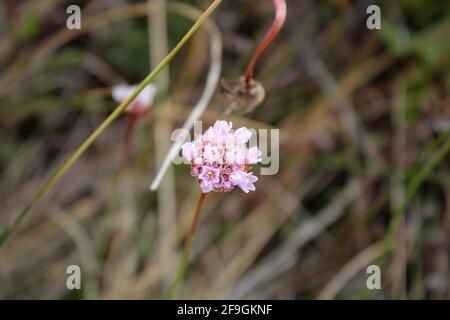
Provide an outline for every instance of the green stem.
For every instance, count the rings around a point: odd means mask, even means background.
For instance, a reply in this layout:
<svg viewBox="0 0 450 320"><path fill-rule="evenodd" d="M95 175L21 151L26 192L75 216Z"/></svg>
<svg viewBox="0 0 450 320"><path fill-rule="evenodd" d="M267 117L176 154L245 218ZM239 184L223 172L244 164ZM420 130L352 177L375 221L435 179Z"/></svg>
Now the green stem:
<svg viewBox="0 0 450 320"><path fill-rule="evenodd" d="M106 130L106 128L118 118L128 106L139 94L161 71L174 57L184 45L204 22L207 18L223 0L215 0L199 18L190 29L173 49L140 84L132 94L110 114L98 128L71 154L40 187L26 206L20 212L9 226L5 227L0 234L0 246L2 246L9 236L15 231L31 208L48 192L75 163L101 134Z"/></svg>
<svg viewBox="0 0 450 320"><path fill-rule="evenodd" d="M435 167L439 164L450 151L450 130L443 133L443 135L446 139L443 144L427 162L412 176L406 186L405 198L401 206L394 212L389 228L389 234L392 234L392 230L394 230L400 218L406 209L408 205L412 200L416 194L422 184L430 174ZM443 139L442 136L437 138L439 142Z"/></svg>
<svg viewBox="0 0 450 320"><path fill-rule="evenodd" d="M437 150L434 157L433 157L421 168L419 170L411 179L406 190L406 203L410 202L417 192L419 188L422 183L429 175L435 166L441 162L444 158L450 151L450 130L443 133L443 135L437 138L438 144L446 136L446 140L438 151Z"/></svg>
<svg viewBox="0 0 450 320"><path fill-rule="evenodd" d="M191 248L195 233L205 200L207 193L202 192L199 197L192 224L184 246L183 254L182 259L180 264L174 281L168 291L166 295L166 299L173 299L175 293L180 283L183 278L189 261L190 253Z"/></svg>

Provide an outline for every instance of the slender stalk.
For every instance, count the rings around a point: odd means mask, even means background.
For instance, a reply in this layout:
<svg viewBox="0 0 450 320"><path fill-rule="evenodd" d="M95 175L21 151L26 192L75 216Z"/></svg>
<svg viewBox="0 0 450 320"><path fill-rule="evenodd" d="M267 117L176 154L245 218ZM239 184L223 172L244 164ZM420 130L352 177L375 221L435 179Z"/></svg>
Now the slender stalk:
<svg viewBox="0 0 450 320"><path fill-rule="evenodd" d="M172 50L146 78L141 83L131 95L113 111L95 131L55 170L55 172L46 179L28 203L15 218L12 223L0 232L0 247L4 243L9 236L15 231L31 208L54 186L85 152L100 135L105 131L108 126L116 120L139 94L161 71L174 57L184 45L204 22L207 18L223 0L215 0L199 18L185 35Z"/></svg>
<svg viewBox="0 0 450 320"><path fill-rule="evenodd" d="M130 114L127 118L127 126L125 135L123 151L122 158L122 167L125 166L129 159L132 151L133 140L134 134L135 136L136 128L138 123L139 117L138 115Z"/></svg>
<svg viewBox="0 0 450 320"><path fill-rule="evenodd" d="M185 242L182 259L180 264L174 281L168 291L166 295L166 299L172 299L180 283L184 276L189 260L191 248L195 233L206 197L207 193L202 192L199 197L193 219L191 227Z"/></svg>
<svg viewBox="0 0 450 320"><path fill-rule="evenodd" d="M285 0L272 0L275 8L275 17L273 22L270 28L264 37L259 44L252 56L245 72L244 76L247 87L250 87L250 82L253 78L254 71L254 67L259 57L268 46L273 40L283 25L286 17L286 4Z"/></svg>
<svg viewBox="0 0 450 320"><path fill-rule="evenodd" d="M121 167L125 167L132 153L133 149L133 143L134 139L140 119L142 119L147 116L151 114L153 110L153 107L149 109L142 112L136 113L130 113L126 114L127 118L126 129L124 140Z"/></svg>

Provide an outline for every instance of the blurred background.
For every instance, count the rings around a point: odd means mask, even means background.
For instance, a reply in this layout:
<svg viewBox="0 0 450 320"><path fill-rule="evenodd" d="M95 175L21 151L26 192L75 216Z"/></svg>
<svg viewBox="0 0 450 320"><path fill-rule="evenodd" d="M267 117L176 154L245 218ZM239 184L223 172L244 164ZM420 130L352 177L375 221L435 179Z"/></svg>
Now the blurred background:
<svg viewBox="0 0 450 320"><path fill-rule="evenodd" d="M260 176L255 192L246 194L237 189L230 193L215 193L208 196L196 236L187 273L177 298L220 299L446 299L450 297L450 157L450 2L417 0L375 1L327 0L287 0L288 14L283 30L256 64L255 77L266 89L266 99L246 117L236 115L222 116L228 102L218 89L202 118L205 127L218 119L232 120L235 127L280 128L280 170L275 176ZM0 299L156 299L162 297L176 274L183 242L190 226L199 190L186 165L171 166L157 192L148 189L170 144L170 132L181 127L203 91L210 63L210 36L201 28L156 80L159 94L152 112L139 121L128 160L122 164L127 117L121 117L109 127L50 193L33 207L20 226L0 249ZM117 105L111 98L111 89L115 84L140 82L194 23L186 8L171 4L166 19L163 0L145 2L120 0L63 1L52 0L32 1L4 0L0 4L0 228L5 228L28 202L43 181L101 122ZM253 50L270 25L274 14L271 0L224 0L212 17L223 39L222 78L235 79L243 74ZM81 30L66 29L66 7L73 3L81 7ZM82 273L82 290L67 290L68 265L79 265ZM374 4L381 6L381 30L367 30L367 6ZM367 266L378 265L381 272L381 290L367 289ZM193 0L179 2L204 10L211 1Z"/></svg>

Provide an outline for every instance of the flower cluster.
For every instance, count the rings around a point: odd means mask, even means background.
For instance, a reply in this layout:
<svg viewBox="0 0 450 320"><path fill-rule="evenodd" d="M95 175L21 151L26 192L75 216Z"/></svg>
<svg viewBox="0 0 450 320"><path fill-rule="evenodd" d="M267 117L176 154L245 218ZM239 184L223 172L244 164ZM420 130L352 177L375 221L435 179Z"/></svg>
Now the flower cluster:
<svg viewBox="0 0 450 320"><path fill-rule="evenodd" d="M219 120L202 135L197 136L193 142L187 142L182 145L182 156L191 162L191 174L198 179L202 192L206 193L211 191L222 192L227 192L232 190L235 186L239 186L246 193L256 190L254 184L258 179L251 171L250 165L261 162L261 152L256 146L248 148L247 143L253 133L245 127L232 131L232 122L221 121Z"/></svg>
<svg viewBox="0 0 450 320"><path fill-rule="evenodd" d="M147 113L153 104L156 93L156 86L153 84L149 84L143 89L130 105L126 108L125 113L132 115L141 115ZM133 85L119 84L121 85L114 86L112 90L112 96L114 100L120 103L124 102L134 91L137 87L137 85Z"/></svg>

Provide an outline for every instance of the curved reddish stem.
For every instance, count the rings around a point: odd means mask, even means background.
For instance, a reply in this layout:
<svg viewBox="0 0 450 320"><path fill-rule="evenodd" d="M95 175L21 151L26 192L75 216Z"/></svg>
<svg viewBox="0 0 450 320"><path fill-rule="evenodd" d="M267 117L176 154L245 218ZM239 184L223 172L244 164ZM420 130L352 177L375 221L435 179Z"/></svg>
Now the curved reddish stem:
<svg viewBox="0 0 450 320"><path fill-rule="evenodd" d="M122 166L125 166L131 154L132 149L133 139L139 119L149 115L151 113L152 109L147 109L146 111L138 113L127 113L126 115L128 119L127 120L127 126L126 130L123 150L122 159Z"/></svg>
<svg viewBox="0 0 450 320"><path fill-rule="evenodd" d="M130 114L126 116L128 116L127 123L127 127L125 135L124 147L122 157L122 167L123 165L124 167L128 160L131 153L132 145L133 138L137 124L139 117L139 116L134 114Z"/></svg>
<svg viewBox="0 0 450 320"><path fill-rule="evenodd" d="M249 86L251 80L253 79L254 67L259 57L262 53L268 46L273 40L283 25L286 17L286 4L285 0L272 0L275 8L275 17L273 22L270 28L254 52L248 65L244 75L245 79L246 85Z"/></svg>

